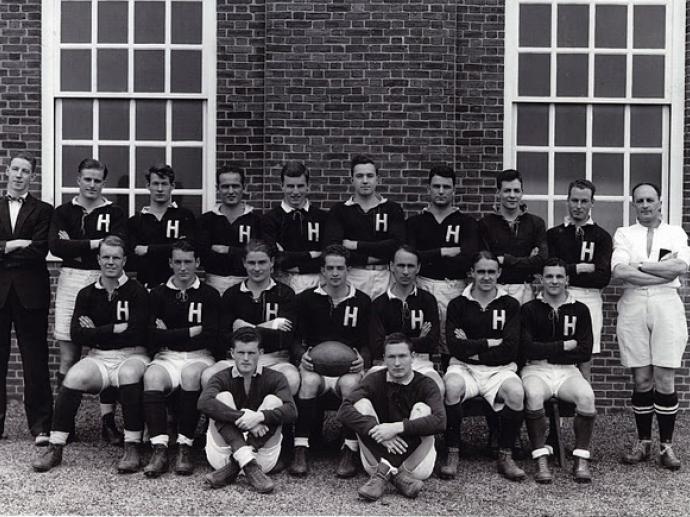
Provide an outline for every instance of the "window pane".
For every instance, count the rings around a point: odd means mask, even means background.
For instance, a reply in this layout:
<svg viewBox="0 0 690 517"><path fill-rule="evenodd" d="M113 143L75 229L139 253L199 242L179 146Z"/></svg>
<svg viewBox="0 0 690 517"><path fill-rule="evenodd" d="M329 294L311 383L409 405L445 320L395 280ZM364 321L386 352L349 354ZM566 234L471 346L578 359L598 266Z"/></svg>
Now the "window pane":
<svg viewBox="0 0 690 517"><path fill-rule="evenodd" d="M98 43L127 43L128 21L128 9L127 2L123 1L110 1L106 2L100 1L98 4Z"/></svg>
<svg viewBox="0 0 690 517"><path fill-rule="evenodd" d="M545 152L517 152L517 168L520 172L523 178L525 189L531 194L548 194L548 154Z"/></svg>
<svg viewBox="0 0 690 517"><path fill-rule="evenodd" d="M108 168L107 187L129 188L129 148L126 146L99 146L99 160L105 163Z"/></svg>
<svg viewBox="0 0 690 517"><path fill-rule="evenodd" d="M562 224L565 218L568 214L567 200L554 200L554 218L552 226L556 226ZM556 194L567 194L567 192L559 192Z"/></svg>
<svg viewBox="0 0 690 517"><path fill-rule="evenodd" d="M166 136L166 128L165 121L166 117L165 106L165 101L149 100L138 100L136 103L136 140L165 140Z"/></svg>
<svg viewBox="0 0 690 517"><path fill-rule="evenodd" d="M596 55L595 60L594 95L598 97L625 97L626 93L626 56L622 55Z"/></svg>
<svg viewBox="0 0 690 517"><path fill-rule="evenodd" d="M202 6L201 2L172 2L172 15L171 19L172 23L172 44L201 44L202 40Z"/></svg>
<svg viewBox="0 0 690 517"><path fill-rule="evenodd" d="M641 182L649 182L661 186L661 179L662 159L661 154L630 154L630 184L631 188Z"/></svg>
<svg viewBox="0 0 690 517"><path fill-rule="evenodd" d="M551 5L520 5L519 35L519 46L524 47L550 47L551 43Z"/></svg>
<svg viewBox="0 0 690 517"><path fill-rule="evenodd" d="M547 228L550 226L548 222L548 205L547 201L535 200L526 200L525 203L526 203L528 212L532 214L542 218L547 224Z"/></svg>
<svg viewBox="0 0 690 517"><path fill-rule="evenodd" d="M555 107L555 144L558 146L584 146L586 143L586 106L570 105L563 105Z"/></svg>
<svg viewBox="0 0 690 517"><path fill-rule="evenodd" d="M91 4L89 3L70 1L63 1L61 5L61 43L91 43Z"/></svg>
<svg viewBox="0 0 690 517"><path fill-rule="evenodd" d="M649 98L650 97L664 97L664 56L644 55L635 55L633 58L633 78L632 93L633 97Z"/></svg>
<svg viewBox="0 0 690 517"><path fill-rule="evenodd" d="M520 54L518 66L518 95L525 96L550 96L550 56L547 54Z"/></svg>
<svg viewBox="0 0 690 517"><path fill-rule="evenodd" d="M606 230L612 235L614 234L616 229L623 226L623 216L628 204L627 202L620 202L596 201L592 209L592 218L597 224Z"/></svg>
<svg viewBox="0 0 690 517"><path fill-rule="evenodd" d="M93 150L92 146L62 146L62 185L68 187L76 187L76 178L79 164L84 158L93 157Z"/></svg>
<svg viewBox="0 0 690 517"><path fill-rule="evenodd" d="M662 147L662 120L662 108L657 106L631 106L631 147Z"/></svg>
<svg viewBox="0 0 690 517"><path fill-rule="evenodd" d="M135 1L134 26L134 39L135 43L164 43L165 39L165 4L162 2Z"/></svg>
<svg viewBox="0 0 690 517"><path fill-rule="evenodd" d="M600 48L626 48L627 44L627 6L603 5L596 6L596 14L595 47Z"/></svg>
<svg viewBox="0 0 690 517"><path fill-rule="evenodd" d="M172 166L175 171L176 181L176 187L182 189L197 188L201 188L202 184L203 164L203 155L202 148L188 148L173 148L172 153Z"/></svg>
<svg viewBox="0 0 690 517"><path fill-rule="evenodd" d="M558 7L557 34L557 41L558 47L587 47L589 36L589 7L586 5L561 5Z"/></svg>
<svg viewBox="0 0 690 517"><path fill-rule="evenodd" d="M661 5L638 5L634 7L633 38L633 48L665 48L665 6Z"/></svg>
<svg viewBox="0 0 690 517"><path fill-rule="evenodd" d="M72 50L64 49L61 52L61 69L60 73L61 81L61 91L91 91L91 51L87 49Z"/></svg>
<svg viewBox="0 0 690 517"><path fill-rule="evenodd" d="M97 57L98 66L97 70L97 85L98 91L119 92L127 91L128 87L128 69L127 67L128 51L124 49L116 49L112 50L98 50Z"/></svg>
<svg viewBox="0 0 690 517"><path fill-rule="evenodd" d="M202 102L196 101L174 101L172 104L172 119L173 123L172 130L172 139L177 141L182 140L190 140L201 141L203 138L203 127L202 129L203 119Z"/></svg>
<svg viewBox="0 0 690 517"><path fill-rule="evenodd" d="M548 105L534 104L524 104L518 106L517 117L517 145L531 145L544 146L548 145L549 113Z"/></svg>
<svg viewBox="0 0 690 517"><path fill-rule="evenodd" d="M164 52L160 50L136 50L134 53L134 88L135 92L162 92L164 89Z"/></svg>
<svg viewBox="0 0 690 517"><path fill-rule="evenodd" d="M624 125L625 109L623 106L603 105L595 105L593 108L593 136L592 141L594 147L620 147L624 146Z"/></svg>
<svg viewBox="0 0 690 517"><path fill-rule="evenodd" d="M587 96L588 90L588 55L571 55L561 54L557 56L557 96Z"/></svg>
<svg viewBox="0 0 690 517"><path fill-rule="evenodd" d="M99 138L103 140L129 140L129 100L99 100Z"/></svg>
<svg viewBox="0 0 690 517"><path fill-rule="evenodd" d="M189 50L173 50L171 53L171 92L194 93L201 92L201 51Z"/></svg>
<svg viewBox="0 0 690 517"><path fill-rule="evenodd" d="M152 165L165 162L165 147L137 147L135 154L135 171L136 187L146 187L145 173Z"/></svg>
<svg viewBox="0 0 690 517"><path fill-rule="evenodd" d="M596 195L624 195L623 189L624 175L624 154L592 153L592 181L596 187Z"/></svg>
<svg viewBox="0 0 690 517"><path fill-rule="evenodd" d="M92 110L93 102L90 100L74 99L64 99L62 102L62 139L66 140L71 139L82 139L91 140L93 137L93 119Z"/></svg>
<svg viewBox="0 0 690 517"><path fill-rule="evenodd" d="M574 180L580 178L584 178L586 174L586 153L556 153L554 165L554 179L555 177L554 191L556 194L567 193L568 185Z"/></svg>

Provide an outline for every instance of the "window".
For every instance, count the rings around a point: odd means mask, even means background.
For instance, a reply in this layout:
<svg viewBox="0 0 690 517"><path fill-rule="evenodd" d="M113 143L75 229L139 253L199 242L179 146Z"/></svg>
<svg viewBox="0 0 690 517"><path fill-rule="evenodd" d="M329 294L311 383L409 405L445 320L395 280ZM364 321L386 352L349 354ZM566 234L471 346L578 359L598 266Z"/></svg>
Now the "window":
<svg viewBox="0 0 690 517"><path fill-rule="evenodd" d="M176 200L198 214L212 205L215 199L214 173L215 163L215 2L206 0L55 0L44 3L44 18L48 26L44 32L44 69L43 105L44 109L44 197L59 204L72 198L78 191L75 180L78 162L90 155L106 162L109 173L104 194L131 214L149 202L143 173L155 162L169 163L176 172ZM45 174L52 170L54 174L52 183Z"/></svg>
<svg viewBox="0 0 690 517"><path fill-rule="evenodd" d="M549 226L561 223L567 212L564 202L570 181L582 177L592 180L597 187L593 219L610 231L634 221L629 202L630 188L640 181L654 182L662 187L666 215L673 223L680 223L682 196L682 158L685 12L683 2L611 0L513 0L506 3L506 34L505 165L519 169L525 178L525 199L531 211L543 217Z"/></svg>

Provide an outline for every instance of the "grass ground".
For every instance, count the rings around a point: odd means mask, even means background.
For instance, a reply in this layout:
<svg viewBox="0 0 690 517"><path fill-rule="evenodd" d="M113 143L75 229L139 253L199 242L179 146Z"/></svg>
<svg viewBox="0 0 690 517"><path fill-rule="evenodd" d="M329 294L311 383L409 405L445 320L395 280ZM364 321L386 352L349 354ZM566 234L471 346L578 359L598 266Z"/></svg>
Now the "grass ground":
<svg viewBox="0 0 690 517"><path fill-rule="evenodd" d="M363 473L350 480L338 480L334 474L336 452L323 453L313 461L311 474L305 480L292 478L285 472L275 475L277 489L272 495L260 495L251 491L241 477L236 484L224 489L211 491L204 488L203 474L210 471L201 451L197 451L198 469L192 477L183 477L167 474L156 480L148 480L140 473L121 477L114 471L122 450L100 442L98 411L95 399L83 402L78 428L79 441L66 448L62 465L47 474L32 473L29 462L37 450L27 435L21 404L11 402L6 429L9 438L0 442L0 514L181 515L282 515L286 514L425 515L688 515L690 510L690 457L685 453L690 442L690 418L684 415L679 418L676 443L685 465L681 471L673 473L662 469L653 462L635 467L620 464L617 457L635 434L631 415L600 417L596 423L593 453L594 482L590 485L577 485L570 479L569 470L557 468L555 483L545 486L537 485L531 478L521 483L509 483L496 474L493 462L481 456L479 449L484 442L484 422L474 418L467 426L466 445L458 479L446 482L432 476L417 500L408 500L390 491L377 503L366 503L357 499L356 489L367 480ZM571 444L573 438L567 423L565 433L566 444ZM526 460L518 462L532 475L532 465Z"/></svg>

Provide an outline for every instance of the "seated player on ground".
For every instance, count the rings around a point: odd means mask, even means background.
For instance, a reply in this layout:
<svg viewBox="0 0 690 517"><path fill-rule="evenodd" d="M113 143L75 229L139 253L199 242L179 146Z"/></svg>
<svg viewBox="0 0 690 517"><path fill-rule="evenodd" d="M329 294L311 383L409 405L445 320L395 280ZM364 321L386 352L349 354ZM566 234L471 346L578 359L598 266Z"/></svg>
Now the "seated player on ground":
<svg viewBox="0 0 690 517"><path fill-rule="evenodd" d="M40 472L48 471L61 463L63 450L80 404L82 393L99 393L112 386L119 389L124 421L125 453L118 465L118 473L136 472L140 466L139 447L141 442L144 424L141 406L142 399L141 380L149 360L145 345L149 312L148 294L145 288L135 280L127 278L123 270L125 262L125 245L123 240L116 236L107 236L99 245L98 258L101 274L97 281L78 292L71 324L71 337L77 345L90 347L89 354L70 368L59 390L56 402L49 447L32 461L33 469Z"/></svg>
<svg viewBox="0 0 690 517"><path fill-rule="evenodd" d="M530 441L532 446L532 456L536 461L537 471L534 479L539 483L551 483L553 476L548 465L549 448L545 446L545 438L547 422L544 409L544 402L553 396L576 405L576 415L573 422L575 438L573 473L574 480L578 482L591 482L592 477L589 467L591 439L596 412L594 392L576 365L590 360L593 338L590 314L586 305L573 299L566 289L568 282L565 261L552 257L544 263L542 278L543 293L536 299L525 304L521 311L521 354L527 362L521 372L525 392L526 406L525 418Z"/></svg>
<svg viewBox="0 0 690 517"><path fill-rule="evenodd" d="M458 464L462 410L462 402L477 396L483 397L498 415L499 425L499 453L497 463L498 472L510 480L519 481L525 478L525 472L514 463L512 456L512 447L522 424L524 391L517 370L516 362L520 335L520 303L496 285L501 272L497 257L491 251L480 251L473 259L470 274L473 282L460 295L449 303L446 324L446 340L452 357L444 379L446 384L446 409L448 420L446 439L448 450L447 460L439 472L442 478L452 478L456 475Z"/></svg>
<svg viewBox="0 0 690 517"><path fill-rule="evenodd" d="M218 354L218 327L220 296L215 289L201 282L196 273L199 263L199 258L194 248L187 240L173 242L170 263L173 275L167 282L156 287L151 292L150 340L156 353L144 376L143 405L153 453L143 473L148 477L155 478L167 471L169 436L167 432L166 398L178 389L177 426L178 454L174 469L176 474L190 475L194 468L191 456L191 448L199 417L197 403L201 388L201 373L215 363L214 356Z"/></svg>
<svg viewBox="0 0 690 517"><path fill-rule="evenodd" d="M428 377L412 370L413 348L411 340L401 332L388 335L384 343L384 363L386 368L366 376L359 385L342 403L338 416L343 425L356 432L360 447L361 461L371 478L358 491L360 497L373 502L381 497L390 481L398 492L409 498L416 498L423 486L423 481L432 474L436 458L434 435L445 429L446 419L441 394L436 384Z"/></svg>
<svg viewBox="0 0 690 517"><path fill-rule="evenodd" d="M212 377L199 398L198 408L210 417L206 446L206 454L209 462L215 471L205 476L207 484L213 488L219 488L233 482L242 469L249 484L259 492L265 493L273 491L274 482L264 474L274 469L280 454L282 437L281 433L282 425L293 422L297 415L296 407L286 379L281 373L261 366L260 361L263 353L260 333L254 328L242 327L232 335L230 352L234 363L232 368L223 369Z"/></svg>

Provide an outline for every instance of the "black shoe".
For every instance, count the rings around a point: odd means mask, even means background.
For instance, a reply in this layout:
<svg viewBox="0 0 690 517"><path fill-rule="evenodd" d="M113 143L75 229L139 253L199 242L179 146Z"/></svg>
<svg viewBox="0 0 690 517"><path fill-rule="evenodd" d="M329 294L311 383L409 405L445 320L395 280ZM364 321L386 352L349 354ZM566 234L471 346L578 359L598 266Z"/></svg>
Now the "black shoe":
<svg viewBox="0 0 690 517"><path fill-rule="evenodd" d="M168 471L168 450L167 446L160 444L153 445L153 453L148 463L144 469L144 475L150 478L155 478Z"/></svg>
<svg viewBox="0 0 690 517"><path fill-rule="evenodd" d="M115 423L114 417L114 413L108 413L102 417L102 424L101 435L104 441L114 446L122 446L124 442L124 436L118 429Z"/></svg>
<svg viewBox="0 0 690 517"><path fill-rule="evenodd" d="M581 483L591 483L592 479L591 472L589 468L589 460L582 458L578 457L574 457L573 470L573 478L576 482Z"/></svg>
<svg viewBox="0 0 690 517"><path fill-rule="evenodd" d="M548 462L548 455L544 455L537 458L536 461L537 470L534 477L536 482L542 484L550 484L553 480L553 475L549 467Z"/></svg>
<svg viewBox="0 0 690 517"><path fill-rule="evenodd" d="M230 461L224 466L210 473L205 475L205 482L208 487L216 489L224 487L234 482L240 472L240 468L237 462L231 457Z"/></svg>
<svg viewBox="0 0 690 517"><path fill-rule="evenodd" d="M117 469L118 473L123 474L138 472L141 466L140 449L140 443L126 442L124 445L124 454L119 463Z"/></svg>
<svg viewBox="0 0 690 517"><path fill-rule="evenodd" d="M385 492L391 476L391 470L389 466L380 461L375 472L365 484L358 489L358 495L362 498L368 501L375 501L381 498Z"/></svg>
<svg viewBox="0 0 690 517"><path fill-rule="evenodd" d="M501 449L499 452L499 457L497 461L497 469L500 474L507 479L513 481L522 481L526 476L525 471L518 467L513 460L511 449Z"/></svg>
<svg viewBox="0 0 690 517"><path fill-rule="evenodd" d="M36 456L32 462L33 469L37 472L46 472L61 464L62 460L63 445L49 444L48 448L44 450L37 456Z"/></svg>
<svg viewBox="0 0 690 517"><path fill-rule="evenodd" d="M390 476L390 482L396 489L400 493L404 496L412 499L416 498L423 487L423 481L414 478L401 468L398 468L398 473L394 475Z"/></svg>
<svg viewBox="0 0 690 517"><path fill-rule="evenodd" d="M445 462L441 467L439 473L439 477L442 479L454 479L457 473L459 465L459 451L454 450L452 451L448 451Z"/></svg>
<svg viewBox="0 0 690 517"><path fill-rule="evenodd" d="M290 475L299 477L303 477L307 475L309 471L309 465L307 457L307 447L301 446L296 446L294 449L292 461L288 470Z"/></svg>
<svg viewBox="0 0 690 517"><path fill-rule="evenodd" d="M261 469L256 460L252 460L243 467L243 468L247 481L258 493L269 493L273 491L275 484Z"/></svg>
<svg viewBox="0 0 690 517"><path fill-rule="evenodd" d="M647 461L651 458L651 450L652 444L651 440L640 440L634 444L630 451L623 454L622 461L627 464L636 464Z"/></svg>
<svg viewBox="0 0 690 517"><path fill-rule="evenodd" d="M659 456L659 461L662 467L671 470L679 470L681 467L681 462L674 452L672 447L670 443L666 444L661 444L662 449Z"/></svg>
<svg viewBox="0 0 690 517"><path fill-rule="evenodd" d="M178 444L178 453L174 469L175 474L180 475L190 475L194 472L194 467L192 459L192 451L190 446L182 444Z"/></svg>
<svg viewBox="0 0 690 517"><path fill-rule="evenodd" d="M359 458L357 457L358 453L346 446L342 450L339 463L336 472L337 477L342 478L349 478L354 477L357 473L358 462Z"/></svg>

